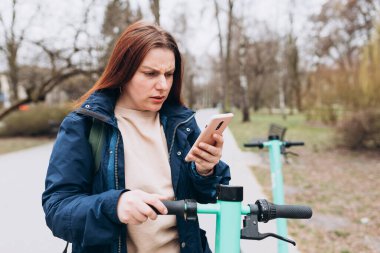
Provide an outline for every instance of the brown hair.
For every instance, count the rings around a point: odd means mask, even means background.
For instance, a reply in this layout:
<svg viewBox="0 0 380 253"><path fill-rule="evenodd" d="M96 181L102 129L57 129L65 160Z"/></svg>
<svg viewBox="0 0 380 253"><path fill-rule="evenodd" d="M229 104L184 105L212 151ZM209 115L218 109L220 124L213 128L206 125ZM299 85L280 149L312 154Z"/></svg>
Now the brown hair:
<svg viewBox="0 0 380 253"><path fill-rule="evenodd" d="M172 35L157 25L143 21L138 21L127 27L127 28L119 38L116 43L103 73L91 89L90 89L77 101L76 106L78 107L93 93L98 90L105 89L116 89L118 90L129 82L132 78L145 57L150 50L156 48L166 48L172 51L175 57L175 69L173 77L173 83L168 97L165 103L176 104L182 105L181 95L183 68L181 56L176 42Z"/></svg>

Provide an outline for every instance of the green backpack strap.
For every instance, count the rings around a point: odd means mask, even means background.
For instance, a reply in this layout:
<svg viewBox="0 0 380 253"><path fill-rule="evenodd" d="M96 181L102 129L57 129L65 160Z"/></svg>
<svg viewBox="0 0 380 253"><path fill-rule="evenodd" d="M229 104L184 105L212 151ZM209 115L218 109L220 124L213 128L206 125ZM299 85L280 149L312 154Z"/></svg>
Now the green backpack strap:
<svg viewBox="0 0 380 253"><path fill-rule="evenodd" d="M92 126L91 127L89 137L89 143L91 144L93 156L94 156L94 163L95 167L94 174L100 169L100 166L102 155L101 151L104 144L105 138L105 124L99 120L93 118Z"/></svg>
<svg viewBox="0 0 380 253"><path fill-rule="evenodd" d="M95 164L94 175L100 168L100 166L102 154L101 154L103 143L104 145L105 137L105 123L101 121L94 118L93 117L92 125L90 130L89 139L88 139L90 144L92 148L92 152L94 157L94 166ZM65 247L63 253L67 253L69 242L67 242Z"/></svg>

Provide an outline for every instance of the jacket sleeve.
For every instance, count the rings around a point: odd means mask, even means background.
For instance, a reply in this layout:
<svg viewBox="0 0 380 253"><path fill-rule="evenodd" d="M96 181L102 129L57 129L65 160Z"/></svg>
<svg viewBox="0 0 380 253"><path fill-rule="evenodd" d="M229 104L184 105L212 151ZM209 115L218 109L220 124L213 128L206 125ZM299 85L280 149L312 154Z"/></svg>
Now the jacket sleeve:
<svg viewBox="0 0 380 253"><path fill-rule="evenodd" d="M228 185L231 178L230 173L230 169L228 165L222 161L219 162L214 168L213 174L207 176L203 176L198 173L196 169L196 166L194 162L188 163L188 167L189 176L191 179L197 196L196 200L201 203L208 203L215 202L217 193L216 190L217 185L220 184ZM200 134L200 130L198 126L195 121L196 126L194 132L189 139L190 145L191 146L193 145L197 138Z"/></svg>
<svg viewBox="0 0 380 253"><path fill-rule="evenodd" d="M93 167L93 158L88 138L89 124L88 126L85 119L74 114L70 114L65 119L61 125L50 159L45 184L45 190L42 195L42 203L45 214L46 223L52 231L54 235L67 241L77 243L83 246L108 244L117 239L121 222L118 220L116 208L118 200L123 190L111 190L98 194L91 194L92 184L92 179L94 174Z"/></svg>

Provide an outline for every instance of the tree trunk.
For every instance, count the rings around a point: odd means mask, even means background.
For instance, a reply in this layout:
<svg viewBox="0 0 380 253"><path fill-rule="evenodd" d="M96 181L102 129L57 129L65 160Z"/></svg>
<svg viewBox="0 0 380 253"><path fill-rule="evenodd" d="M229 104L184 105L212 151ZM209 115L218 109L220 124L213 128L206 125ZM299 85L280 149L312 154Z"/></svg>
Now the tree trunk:
<svg viewBox="0 0 380 253"><path fill-rule="evenodd" d="M10 101L17 101L19 98L18 88L19 78L18 79L19 73L19 69L17 63L17 57L18 47L17 49L15 43L13 43L8 45L8 54L7 59L8 57L8 62L10 85L12 93L10 99Z"/></svg>
<svg viewBox="0 0 380 253"><path fill-rule="evenodd" d="M226 81L227 79L226 68L225 63L225 59L223 47L223 40L222 35L221 26L219 18L219 7L217 3L217 0L214 0L215 12L215 18L217 22L218 33L219 51L219 57L220 67L219 71L221 78L222 81ZM222 100L223 98L222 105L222 109L225 113L226 109L225 105L226 89L226 83L224 82L222 88Z"/></svg>
<svg viewBox="0 0 380 253"><path fill-rule="evenodd" d="M159 7L160 1L158 0L151 0L151 6L150 4L151 10L155 18L155 22L159 25L160 25L160 5Z"/></svg>
<svg viewBox="0 0 380 253"><path fill-rule="evenodd" d="M232 86L231 67L230 63L231 61L231 49L232 37L233 15L233 0L229 0L228 3L229 8L228 9L228 25L227 38L226 47L225 68L225 73L227 78L226 79L224 83L225 86L224 91L225 89L224 98L224 112L230 112L232 108L231 98L232 96Z"/></svg>

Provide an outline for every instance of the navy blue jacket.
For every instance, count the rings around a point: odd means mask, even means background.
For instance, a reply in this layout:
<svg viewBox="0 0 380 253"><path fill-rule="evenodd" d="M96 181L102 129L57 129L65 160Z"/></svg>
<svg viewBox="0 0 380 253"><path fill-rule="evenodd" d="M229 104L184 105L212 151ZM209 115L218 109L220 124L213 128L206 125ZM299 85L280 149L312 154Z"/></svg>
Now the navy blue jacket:
<svg viewBox="0 0 380 253"><path fill-rule="evenodd" d="M125 190L124 165L124 146L114 113L114 109L118 94L111 90L96 91L81 107L67 116L62 123L52 152L47 173L44 192L42 196L42 202L47 224L55 236L73 243L73 252L78 253L90 252L95 253L126 253L126 225L121 223L118 218L116 208L119 197ZM164 105L160 111L160 120L165 132L169 153L169 161L171 169L172 183L176 199L194 199L201 203L216 202L216 184L228 184L230 177L229 167L224 162L219 162L215 167L214 174L206 177L200 175L196 172L194 164L185 162L184 158L200 133L192 111L182 106ZM204 230L199 228L198 221L186 221L181 217L177 216L177 226L182 253L210 252ZM102 162L98 171L94 170L94 159L88 139L93 117L106 123L106 140L102 152Z"/></svg>

